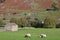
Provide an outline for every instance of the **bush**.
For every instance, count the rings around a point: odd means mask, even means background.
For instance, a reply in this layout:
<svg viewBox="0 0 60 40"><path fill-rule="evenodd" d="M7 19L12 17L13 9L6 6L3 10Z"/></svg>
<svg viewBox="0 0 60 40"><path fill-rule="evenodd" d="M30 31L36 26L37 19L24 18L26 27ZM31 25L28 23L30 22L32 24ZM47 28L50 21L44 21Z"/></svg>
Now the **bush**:
<svg viewBox="0 0 60 40"><path fill-rule="evenodd" d="M55 2L53 2L52 7L54 10L59 10L58 4Z"/></svg>
<svg viewBox="0 0 60 40"><path fill-rule="evenodd" d="M31 25L30 26L28 19L27 21L26 17L23 17L19 20L21 20L21 23L23 27L30 27Z"/></svg>
<svg viewBox="0 0 60 40"><path fill-rule="evenodd" d="M17 18L14 17L10 19L11 24L12 23L16 23L19 27L21 27L20 20L21 19Z"/></svg>
<svg viewBox="0 0 60 40"><path fill-rule="evenodd" d="M6 23L4 22L2 18L0 18L0 27L4 27Z"/></svg>
<svg viewBox="0 0 60 40"><path fill-rule="evenodd" d="M26 27L30 26L28 22L25 17L20 17L22 18L11 18L10 22L12 22L18 24L19 27ZM12 21L12 19L13 19L13 20Z"/></svg>
<svg viewBox="0 0 60 40"><path fill-rule="evenodd" d="M37 28L41 28L41 21L37 18L31 18L30 22L31 26Z"/></svg>
<svg viewBox="0 0 60 40"><path fill-rule="evenodd" d="M53 17L48 15L45 19L44 22L44 26L42 27L47 28L55 28L56 27L56 23Z"/></svg>
<svg viewBox="0 0 60 40"><path fill-rule="evenodd" d="M57 25L56 23L56 28L60 28L60 23L58 23Z"/></svg>
<svg viewBox="0 0 60 40"><path fill-rule="evenodd" d="M18 24L19 27L31 27L40 28L41 26L41 21L37 18L35 18L31 17L33 18L29 17L24 17L24 16L20 18L15 18L15 17L10 19L10 23L11 22ZM12 21L12 19L13 19L13 20Z"/></svg>

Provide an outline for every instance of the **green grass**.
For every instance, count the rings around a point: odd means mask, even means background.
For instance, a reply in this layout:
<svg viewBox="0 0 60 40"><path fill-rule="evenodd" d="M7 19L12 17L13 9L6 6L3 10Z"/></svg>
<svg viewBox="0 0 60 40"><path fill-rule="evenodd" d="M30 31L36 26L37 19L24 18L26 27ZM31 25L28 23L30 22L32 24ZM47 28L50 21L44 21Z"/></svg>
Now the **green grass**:
<svg viewBox="0 0 60 40"><path fill-rule="evenodd" d="M60 29L20 29L19 31L15 32L7 32L9 31L4 32L0 32L0 40L60 40ZM31 33L32 37L30 38L26 38L23 36L27 33ZM45 38L41 38L38 36L42 33L44 33L48 36Z"/></svg>

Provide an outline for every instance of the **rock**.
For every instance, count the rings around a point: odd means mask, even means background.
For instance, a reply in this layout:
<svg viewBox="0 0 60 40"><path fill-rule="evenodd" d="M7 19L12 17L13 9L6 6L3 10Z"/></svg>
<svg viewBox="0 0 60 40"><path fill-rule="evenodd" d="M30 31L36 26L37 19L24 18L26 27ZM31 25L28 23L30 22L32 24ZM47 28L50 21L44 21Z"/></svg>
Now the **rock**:
<svg viewBox="0 0 60 40"><path fill-rule="evenodd" d="M5 25L5 30L10 31L18 31L18 25L14 23L7 23L9 24Z"/></svg>

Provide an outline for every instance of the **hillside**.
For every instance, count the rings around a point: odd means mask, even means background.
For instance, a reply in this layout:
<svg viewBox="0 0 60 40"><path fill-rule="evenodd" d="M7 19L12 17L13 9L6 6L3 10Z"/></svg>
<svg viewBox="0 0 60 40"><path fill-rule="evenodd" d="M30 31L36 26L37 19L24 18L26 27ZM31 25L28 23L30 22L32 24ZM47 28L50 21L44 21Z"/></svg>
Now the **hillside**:
<svg viewBox="0 0 60 40"><path fill-rule="evenodd" d="M51 6L54 1L55 0L5 0L4 2L0 2L0 10L9 9L13 9L26 10L32 10L35 9L33 10L38 9L42 9L46 8L44 9L51 8ZM60 6L60 0L55 1L57 2L58 6Z"/></svg>

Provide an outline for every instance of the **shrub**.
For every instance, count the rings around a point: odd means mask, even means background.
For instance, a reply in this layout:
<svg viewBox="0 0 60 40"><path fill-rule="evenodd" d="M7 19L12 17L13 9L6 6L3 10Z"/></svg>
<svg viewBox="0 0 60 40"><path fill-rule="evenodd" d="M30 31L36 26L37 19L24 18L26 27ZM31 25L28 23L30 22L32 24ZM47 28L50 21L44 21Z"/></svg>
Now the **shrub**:
<svg viewBox="0 0 60 40"><path fill-rule="evenodd" d="M18 24L19 27L21 27L19 18L16 18L14 17L10 19L11 24L12 23L14 23Z"/></svg>
<svg viewBox="0 0 60 40"><path fill-rule="evenodd" d="M23 17L19 20L21 20L21 25L22 23L23 27L30 27L30 25L28 21L25 17Z"/></svg>
<svg viewBox="0 0 60 40"><path fill-rule="evenodd" d="M37 28L41 28L41 21L37 18L31 18L30 22L31 26Z"/></svg>
<svg viewBox="0 0 60 40"><path fill-rule="evenodd" d="M55 28L56 27L56 23L53 17L48 15L45 19L44 22L44 26L42 27L47 28Z"/></svg>
<svg viewBox="0 0 60 40"><path fill-rule="evenodd" d="M4 22L2 18L0 18L0 27L4 27L6 23Z"/></svg>
<svg viewBox="0 0 60 40"><path fill-rule="evenodd" d="M59 5L55 2L53 2L52 7L54 10L59 10L59 7L56 5Z"/></svg>
<svg viewBox="0 0 60 40"><path fill-rule="evenodd" d="M25 17L20 17L22 18L11 18L10 22L12 22L18 24L19 27L29 27L30 26L28 22L28 19L27 21ZM12 19L13 19L13 20L12 21Z"/></svg>
<svg viewBox="0 0 60 40"><path fill-rule="evenodd" d="M57 25L56 23L56 28L60 28L60 23L58 23Z"/></svg>
<svg viewBox="0 0 60 40"><path fill-rule="evenodd" d="M42 26L42 24L38 17L37 18L33 17L28 16L30 17L25 16L21 16L23 17L17 18L14 17L10 19L10 23L11 22L18 24L19 27L30 27L41 28ZM12 21L12 19L13 19L13 20Z"/></svg>

